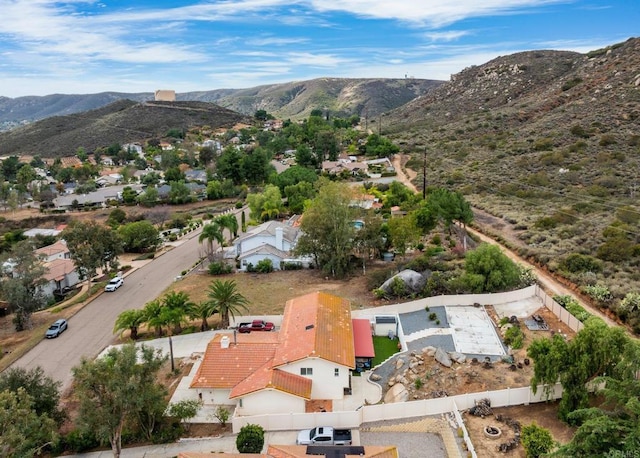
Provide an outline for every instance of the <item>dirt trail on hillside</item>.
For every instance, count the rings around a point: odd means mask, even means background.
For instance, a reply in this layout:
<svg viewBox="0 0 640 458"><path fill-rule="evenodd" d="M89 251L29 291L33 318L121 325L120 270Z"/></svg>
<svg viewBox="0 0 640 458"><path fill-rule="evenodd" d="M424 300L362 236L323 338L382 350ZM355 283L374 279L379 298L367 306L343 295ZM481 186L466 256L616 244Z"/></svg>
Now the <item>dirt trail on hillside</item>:
<svg viewBox="0 0 640 458"><path fill-rule="evenodd" d="M521 257L515 252L503 246L495 240L482 232L482 225L478 225L476 220L476 228L467 227L467 230L472 233L484 242L491 243L500 246L501 250L512 260L532 269L536 276L541 287L550 295L571 295L590 313L601 318L610 326L622 326L576 294L575 285L573 288L565 285L545 270ZM409 155L396 154L393 159L393 164L397 173L397 180L401 182L416 192L418 192L417 187L410 181L417 176L416 172L410 169L406 168L406 164L409 159Z"/></svg>

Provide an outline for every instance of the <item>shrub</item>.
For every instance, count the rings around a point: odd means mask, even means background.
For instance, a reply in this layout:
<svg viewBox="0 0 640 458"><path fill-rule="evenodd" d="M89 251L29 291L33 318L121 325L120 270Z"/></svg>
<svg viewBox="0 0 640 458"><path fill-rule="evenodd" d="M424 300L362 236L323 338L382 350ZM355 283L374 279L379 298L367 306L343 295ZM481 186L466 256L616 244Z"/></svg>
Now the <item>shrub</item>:
<svg viewBox="0 0 640 458"><path fill-rule="evenodd" d="M208 269L208 273L211 275L222 275L231 273L232 269L230 265L228 265L223 262L213 262L209 264Z"/></svg>
<svg viewBox="0 0 640 458"><path fill-rule="evenodd" d="M518 349L522 348L524 340L524 335L521 330L519 326L513 326L508 329L505 333L504 340L505 344L509 345L514 349Z"/></svg>
<svg viewBox="0 0 640 458"><path fill-rule="evenodd" d="M417 378L414 383L415 388L418 390L422 388L423 384L423 382L421 378Z"/></svg>
<svg viewBox="0 0 640 458"><path fill-rule="evenodd" d="M549 430L539 426L535 423L526 425L522 428L521 437L522 444L526 452L527 458L537 458L541 456L544 456L553 449L555 444L552 436Z"/></svg>
<svg viewBox="0 0 640 458"><path fill-rule="evenodd" d="M570 254L560 262L560 268L572 273L587 272L600 272L602 269L602 263L594 257L577 253Z"/></svg>
<svg viewBox="0 0 640 458"><path fill-rule="evenodd" d="M579 84L583 81L581 78L577 77L574 78L564 83L562 87L561 86L562 91L566 91L569 90Z"/></svg>
<svg viewBox="0 0 640 458"><path fill-rule="evenodd" d="M281 265L282 270L299 270L303 269L303 265L301 263L293 262L282 262Z"/></svg>
<svg viewBox="0 0 640 458"><path fill-rule="evenodd" d="M261 426L253 424L247 424L241 428L236 439L236 444L237 448L240 453L253 453L257 454L261 452L264 445L264 430Z"/></svg>
<svg viewBox="0 0 640 458"><path fill-rule="evenodd" d="M220 423L224 428L230 416L230 413L228 409L223 406L219 405L213 415Z"/></svg>
<svg viewBox="0 0 640 458"><path fill-rule="evenodd" d="M267 258L260 260L257 264L255 270L260 273L268 273L273 272L274 269L272 260Z"/></svg>
<svg viewBox="0 0 640 458"><path fill-rule="evenodd" d="M99 446L100 444L93 431L83 431L76 429L74 429L65 436L62 442L65 450L76 453L84 452Z"/></svg>
<svg viewBox="0 0 640 458"><path fill-rule="evenodd" d="M584 292L592 298L602 304L608 303L613 297L612 293L606 285L600 284L596 284L594 285L588 285L583 288Z"/></svg>
<svg viewBox="0 0 640 458"><path fill-rule="evenodd" d="M429 320L433 321L437 319L437 314L435 312L431 312L429 315Z"/></svg>
<svg viewBox="0 0 640 458"><path fill-rule="evenodd" d="M573 125L575 126L572 126L570 132L574 135L578 137L584 138L588 138L591 136L590 133L585 130L582 126L578 125Z"/></svg>

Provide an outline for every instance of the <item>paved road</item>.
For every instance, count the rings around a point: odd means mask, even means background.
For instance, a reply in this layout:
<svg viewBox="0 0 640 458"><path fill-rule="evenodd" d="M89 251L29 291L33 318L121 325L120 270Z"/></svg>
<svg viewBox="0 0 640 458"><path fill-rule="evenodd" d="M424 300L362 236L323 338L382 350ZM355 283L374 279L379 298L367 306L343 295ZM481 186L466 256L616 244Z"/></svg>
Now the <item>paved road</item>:
<svg viewBox="0 0 640 458"><path fill-rule="evenodd" d="M203 246L197 241L201 228L184 237L174 248L126 276L124 285L114 292L102 294L69 319L69 329L56 339L45 339L21 358L14 363L12 367L22 367L29 369L39 366L53 379L62 382L62 390L70 386L72 379L71 368L79 364L82 357L94 358L114 340L113 327L118 315L125 310L142 307L148 302L158 297L175 279L182 271L191 267L201 254Z"/></svg>

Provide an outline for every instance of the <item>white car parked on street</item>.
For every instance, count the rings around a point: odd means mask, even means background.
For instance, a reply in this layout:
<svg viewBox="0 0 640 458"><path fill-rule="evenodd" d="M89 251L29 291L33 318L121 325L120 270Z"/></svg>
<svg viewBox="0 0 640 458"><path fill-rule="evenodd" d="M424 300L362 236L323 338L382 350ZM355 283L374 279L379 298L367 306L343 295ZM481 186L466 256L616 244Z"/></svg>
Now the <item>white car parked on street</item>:
<svg viewBox="0 0 640 458"><path fill-rule="evenodd" d="M118 276L115 276L105 287L105 291L108 292L112 292L119 288L119 287L123 285L124 282L122 277Z"/></svg>

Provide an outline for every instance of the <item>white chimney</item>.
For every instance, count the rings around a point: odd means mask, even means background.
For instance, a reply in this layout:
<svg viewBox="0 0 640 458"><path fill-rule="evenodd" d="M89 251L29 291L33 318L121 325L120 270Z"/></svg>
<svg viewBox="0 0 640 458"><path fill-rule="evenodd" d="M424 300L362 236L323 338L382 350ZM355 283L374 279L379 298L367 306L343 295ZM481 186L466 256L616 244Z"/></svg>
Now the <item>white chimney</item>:
<svg viewBox="0 0 640 458"><path fill-rule="evenodd" d="M275 248L280 249L278 250L284 251L283 236L283 228L278 226L275 230Z"/></svg>
<svg viewBox="0 0 640 458"><path fill-rule="evenodd" d="M229 348L230 342L230 341L229 337L225 335L225 336L222 337L220 341L221 347L223 349Z"/></svg>

